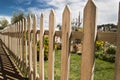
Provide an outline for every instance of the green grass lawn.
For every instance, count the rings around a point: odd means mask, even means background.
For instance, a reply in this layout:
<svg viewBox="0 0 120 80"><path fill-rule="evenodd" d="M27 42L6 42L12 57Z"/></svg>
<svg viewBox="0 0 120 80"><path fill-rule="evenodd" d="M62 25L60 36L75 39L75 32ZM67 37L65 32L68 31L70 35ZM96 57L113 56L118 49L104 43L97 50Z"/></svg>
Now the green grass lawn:
<svg viewBox="0 0 120 80"><path fill-rule="evenodd" d="M94 76L94 80L113 80L114 74L114 63L110 63L102 60L96 59L95 62L95 67ZM71 54L70 57L71 57L70 62L70 69L69 80L80 80L80 67L81 59L81 55L73 54ZM55 69L54 73L55 73L54 79L56 80L60 80L60 72L61 64L60 66L61 60L61 58L60 51L56 51L55 56L55 63L54 67ZM47 75L48 69L48 61L45 61L45 68L44 66L45 70L44 73L45 71L45 80L49 80L47 78L48 73Z"/></svg>

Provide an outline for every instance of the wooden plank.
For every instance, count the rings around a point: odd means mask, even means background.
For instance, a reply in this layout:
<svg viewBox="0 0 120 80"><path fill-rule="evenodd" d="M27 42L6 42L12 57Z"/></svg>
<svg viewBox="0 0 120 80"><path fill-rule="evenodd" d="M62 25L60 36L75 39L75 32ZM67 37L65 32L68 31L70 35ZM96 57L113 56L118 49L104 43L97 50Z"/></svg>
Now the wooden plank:
<svg viewBox="0 0 120 80"><path fill-rule="evenodd" d="M37 21L37 17L38 16L34 15L33 24L33 47L32 45L33 51L32 50L33 56L33 76L34 80L36 80L37 70L37 42L36 38L37 40L36 35L36 31Z"/></svg>
<svg viewBox="0 0 120 80"><path fill-rule="evenodd" d="M98 32L97 39L99 41L106 41L110 42L115 43L117 38L116 39L117 33L115 32Z"/></svg>
<svg viewBox="0 0 120 80"><path fill-rule="evenodd" d="M27 45L27 34L26 36L27 32L26 34L27 28L27 20L28 19L24 18L24 48L25 58L26 68L28 65L28 58Z"/></svg>
<svg viewBox="0 0 120 80"><path fill-rule="evenodd" d="M20 57L19 50L19 23L18 21L17 29L18 35L17 33L18 39L18 59Z"/></svg>
<svg viewBox="0 0 120 80"><path fill-rule="evenodd" d="M21 41L22 54L22 63L24 67L24 60L25 62L24 53L25 55L24 50L24 19L22 19L21 30L21 39L22 43Z"/></svg>
<svg viewBox="0 0 120 80"><path fill-rule="evenodd" d="M20 21L20 25L19 25L19 35L20 37L19 38L20 39L20 44L19 44L20 45L20 50L19 50L19 53L20 53L20 63L23 60L23 56L22 56L22 21ZM21 64L21 63L20 64ZM20 65L21 66L21 65Z"/></svg>
<svg viewBox="0 0 120 80"><path fill-rule="evenodd" d="M16 56L17 58L17 37L15 37L15 44L16 52L15 50ZM17 31L17 23L15 23L15 34ZM17 36L17 34L14 35Z"/></svg>
<svg viewBox="0 0 120 80"><path fill-rule="evenodd" d="M84 34L83 39L83 51L82 55L81 68L81 80L93 80L94 70L94 61L95 49L96 33L97 29L96 24L96 7L92 0L88 0L87 4L84 9L84 15L83 30L84 31L83 34Z"/></svg>
<svg viewBox="0 0 120 80"><path fill-rule="evenodd" d="M62 26L62 44L61 59L61 80L68 80L69 76L69 68L70 54L69 56L70 44L69 46L70 42L71 26L71 14L70 10L68 6L66 6L63 13Z"/></svg>
<svg viewBox="0 0 120 80"><path fill-rule="evenodd" d="M31 25L32 21L31 16L28 16L28 23L27 27L28 31L28 53L29 61L28 59L29 69L29 79L32 80L33 79L32 72L32 67L33 69L32 62L32 57L31 44L31 37L30 30L31 32L32 23Z"/></svg>
<svg viewBox="0 0 120 80"><path fill-rule="evenodd" d="M119 7L118 20L118 24L117 37L117 48L116 52L115 65L115 73L114 80L120 80L120 4L119 2Z"/></svg>
<svg viewBox="0 0 120 80"><path fill-rule="evenodd" d="M54 56L55 58L54 53L55 53L54 46L54 41L55 27L55 14L53 10L50 11L49 20L49 44L48 42L49 46L48 59L48 80L54 80Z"/></svg>
<svg viewBox="0 0 120 80"><path fill-rule="evenodd" d="M17 54L18 56L16 57L19 57L19 36L18 38L19 34L18 31L19 33L19 21L17 24ZM11 34L10 35L11 37Z"/></svg>
<svg viewBox="0 0 120 80"><path fill-rule="evenodd" d="M97 35L97 40L100 41L105 41L112 42L116 42L116 37L117 33L115 32L98 32ZM71 34L71 40L76 39L83 39L83 32L77 31L72 31ZM63 37L62 36L62 31L55 31L55 36ZM44 35L49 35L49 31L47 30L45 30ZM37 34L41 33L40 32L40 30L37 30Z"/></svg>
<svg viewBox="0 0 120 80"><path fill-rule="evenodd" d="M40 46L39 44L40 48L39 59L39 80L44 80L44 48L43 43L44 45L43 41L44 43L43 39L44 41L44 16L42 12L40 19Z"/></svg>

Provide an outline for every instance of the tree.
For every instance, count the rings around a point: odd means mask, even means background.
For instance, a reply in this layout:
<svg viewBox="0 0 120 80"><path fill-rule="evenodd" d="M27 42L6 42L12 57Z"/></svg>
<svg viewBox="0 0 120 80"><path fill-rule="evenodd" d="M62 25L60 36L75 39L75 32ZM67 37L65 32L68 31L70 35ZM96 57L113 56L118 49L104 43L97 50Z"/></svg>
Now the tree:
<svg viewBox="0 0 120 80"><path fill-rule="evenodd" d="M6 27L7 27L8 23L8 20L4 18L1 20L0 21L0 26L1 24L0 28L2 29Z"/></svg>
<svg viewBox="0 0 120 80"><path fill-rule="evenodd" d="M58 23L57 27L61 32L61 27L63 27L59 24Z"/></svg>
<svg viewBox="0 0 120 80"><path fill-rule="evenodd" d="M14 13L12 19L11 20L12 25L13 24L23 19L24 17L24 13L22 12L18 13Z"/></svg>

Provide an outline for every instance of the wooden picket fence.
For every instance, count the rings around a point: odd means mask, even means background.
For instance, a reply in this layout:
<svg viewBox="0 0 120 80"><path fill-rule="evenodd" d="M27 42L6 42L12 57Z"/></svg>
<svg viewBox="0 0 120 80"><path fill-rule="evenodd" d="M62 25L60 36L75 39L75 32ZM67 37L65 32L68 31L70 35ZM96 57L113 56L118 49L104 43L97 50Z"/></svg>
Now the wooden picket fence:
<svg viewBox="0 0 120 80"><path fill-rule="evenodd" d="M83 32L73 31L71 33L71 12L69 7L67 5L65 8L63 12L62 21L62 30L60 31L55 31L55 14L54 10L52 10L50 11L49 20L49 30L44 30L44 14L42 13L40 17L40 30L38 30L36 29L37 23L37 17L35 14L33 20L32 20L31 16L28 17L12 25L10 25L0 32L0 37L2 41L6 46L12 54L16 60L17 64L22 68L24 72L28 72L26 73L29 78L29 80L44 80L44 50L43 41L44 35L48 35L49 37L49 50L48 55L49 53L48 60L48 80L54 80L54 58L55 58L54 39L57 34L58 37L58 35L62 37L62 41L61 60L61 74L60 76L61 80L68 80L69 78L69 71L70 57L69 53L70 47L70 41L73 39L82 39L83 41L83 46L81 66L81 72L80 76L81 80L93 80L94 76L94 69L95 61L94 63L95 55L95 44L96 40L100 40L105 41L112 42L117 45L117 50L115 64L115 73L114 80L120 80L120 10L119 13L118 28L118 32L97 32L96 21L96 6L92 0L88 0L88 1L84 9L84 15L83 28ZM37 74L37 38L41 39L40 40L40 44L39 63L39 74ZM39 37L36 36L38 35Z"/></svg>

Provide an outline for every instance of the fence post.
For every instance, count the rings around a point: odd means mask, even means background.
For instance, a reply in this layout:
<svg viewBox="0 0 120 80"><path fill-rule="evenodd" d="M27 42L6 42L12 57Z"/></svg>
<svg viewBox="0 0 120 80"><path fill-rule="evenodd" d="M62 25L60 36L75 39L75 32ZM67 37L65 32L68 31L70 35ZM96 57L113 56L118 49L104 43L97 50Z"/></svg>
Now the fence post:
<svg viewBox="0 0 120 80"><path fill-rule="evenodd" d="M16 47L15 51L16 55L16 60L17 58L17 23L15 23L15 47Z"/></svg>
<svg viewBox="0 0 120 80"><path fill-rule="evenodd" d="M31 29L32 25L31 22L32 24L31 16L28 16L28 27L27 25L28 31L28 50L29 62L28 60L29 68L29 79L32 80L33 79L32 70L33 66L32 68L32 57L31 44Z"/></svg>
<svg viewBox="0 0 120 80"><path fill-rule="evenodd" d="M119 2L119 6L118 19L118 25L117 38L117 49L116 53L115 66L115 75L114 80L120 80L120 4Z"/></svg>
<svg viewBox="0 0 120 80"><path fill-rule="evenodd" d="M19 22L17 22L17 60L19 60ZM10 35L11 35L11 34L10 33Z"/></svg>
<svg viewBox="0 0 120 80"><path fill-rule="evenodd" d="M54 51L55 53L54 48L54 36L55 30L54 32L55 24L55 15L53 10L51 10L49 17L49 46L48 59L48 80L54 80Z"/></svg>
<svg viewBox="0 0 120 80"><path fill-rule="evenodd" d="M63 16L62 23L62 45L61 60L61 80L68 80L69 76L69 69L70 55L70 51L69 53L70 49L70 44L69 46L70 42L71 28L71 14L70 10L68 6L66 6L64 10L63 14L62 18Z"/></svg>
<svg viewBox="0 0 120 80"><path fill-rule="evenodd" d="M87 4L84 9L84 17L83 28L84 32L83 33L83 51L82 55L81 70L81 80L93 80L94 68L94 62L95 48L96 34L97 30L96 23L96 7L92 0L88 0Z"/></svg>
<svg viewBox="0 0 120 80"><path fill-rule="evenodd" d="M44 47L43 46L44 42L43 44L44 36L44 16L42 12L40 19L40 46L39 44L40 48L39 59L39 80L44 80Z"/></svg>
<svg viewBox="0 0 120 80"><path fill-rule="evenodd" d="M27 21L25 17L24 20L24 47L25 59L26 69L28 65L28 59L27 46L27 33L26 35L27 31Z"/></svg>
<svg viewBox="0 0 120 80"><path fill-rule="evenodd" d="M22 52L21 50L22 56L22 61L23 73L24 71L24 66L25 68L24 63L25 59L24 58L25 54L24 56L25 52L24 54L24 18L22 19L21 30L21 48Z"/></svg>
<svg viewBox="0 0 120 80"><path fill-rule="evenodd" d="M37 17L38 16L34 15L33 24L33 47L32 45L33 49L33 52L32 50L33 54L33 70L34 74L33 72L34 80L36 80L37 70L37 51L36 53L37 49L37 42L36 38L37 40L36 35L36 31L37 21Z"/></svg>

